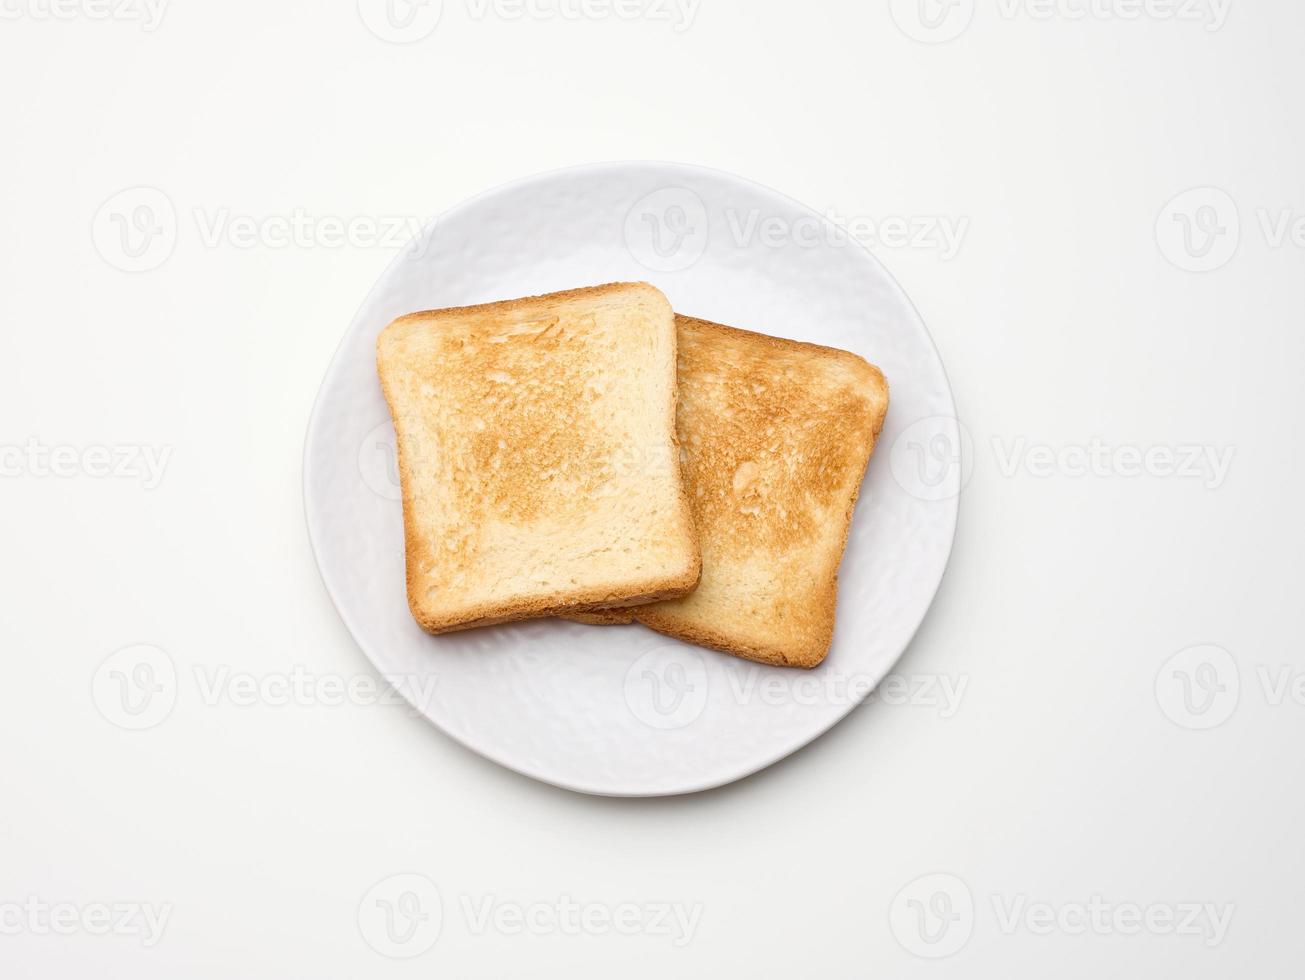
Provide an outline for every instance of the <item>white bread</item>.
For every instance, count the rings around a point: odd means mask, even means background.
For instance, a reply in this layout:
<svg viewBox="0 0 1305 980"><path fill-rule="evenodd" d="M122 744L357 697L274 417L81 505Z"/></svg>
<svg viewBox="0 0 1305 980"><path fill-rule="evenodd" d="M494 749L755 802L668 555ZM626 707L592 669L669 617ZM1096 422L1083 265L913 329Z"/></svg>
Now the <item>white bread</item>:
<svg viewBox="0 0 1305 980"><path fill-rule="evenodd" d="M588 617L587 622L626 622L630 616L656 630L684 640L764 663L811 668L822 662L832 641L839 567L860 485L888 408L888 387L880 370L849 352L766 336L681 316L678 321L680 395L677 422L684 471L702 548L703 572L698 588L686 597Z"/></svg>
<svg viewBox="0 0 1305 980"><path fill-rule="evenodd" d="M674 427L676 399L676 328L666 297L646 283L601 286L493 304L410 314L388 325L377 340L378 371L396 426L405 528L408 600L417 624L431 633L683 595L697 583L701 562L679 464Z"/></svg>

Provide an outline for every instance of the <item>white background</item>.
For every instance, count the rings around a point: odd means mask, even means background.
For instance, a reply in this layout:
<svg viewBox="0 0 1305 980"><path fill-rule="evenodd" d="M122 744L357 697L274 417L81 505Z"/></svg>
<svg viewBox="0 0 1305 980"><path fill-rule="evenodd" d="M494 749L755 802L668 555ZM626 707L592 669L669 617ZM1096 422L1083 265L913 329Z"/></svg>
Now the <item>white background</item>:
<svg viewBox="0 0 1305 980"><path fill-rule="evenodd" d="M705 0L684 8L634 5L635 18L541 0L529 10L449 0L430 34L404 46L379 39L353 2L174 3L151 28L82 0L51 15L48 0L0 2L0 269L0 555L4 796L0 803L0 973L7 977L522 977L1294 975L1305 952L1301 767L1303 566L1299 436L1305 248L1289 229L1305 212L1300 4L1283 0L1040 5L1001 0L798 4ZM877 699L798 755L747 781L696 797L646 801L590 799L531 782L459 748L405 708L366 701L241 704L224 678L375 678L328 603L307 544L299 489L302 436L317 385L345 326L394 248L331 244L330 220L432 215L488 186L555 166L618 158L674 159L732 170L869 229L892 217L966 227L954 257L927 239L874 247L920 308L945 361L974 450L952 565L930 616L897 671L906 677L966 686L958 709ZM128 731L105 718L103 661L137 643L160 647L177 671L174 710L150 730ZM139 202L118 192L143 185L170 199L176 229L134 274L113 238ZM425 900L427 930L391 960L370 911L407 889ZM1184 917L1186 902L1233 908L1226 934L1131 928L1129 905ZM170 452L162 478L100 476L90 446ZM299 210L323 233L287 247L207 231L243 215L265 234ZM147 903L168 915L161 939L95 925L96 904ZM599 914L630 902L644 932L562 928L554 912L566 900ZM1165 448L1233 455L1226 475L1165 464ZM699 914L689 936L653 924L658 902ZM28 451L74 447L59 476ZM30 900L72 908L56 933ZM534 908L536 931L512 932L510 911ZM1076 910L1095 901L1112 911L1082 930ZM1097 446L1099 464L1083 473L1078 450ZM488 902L501 913L482 929L474 917Z"/></svg>

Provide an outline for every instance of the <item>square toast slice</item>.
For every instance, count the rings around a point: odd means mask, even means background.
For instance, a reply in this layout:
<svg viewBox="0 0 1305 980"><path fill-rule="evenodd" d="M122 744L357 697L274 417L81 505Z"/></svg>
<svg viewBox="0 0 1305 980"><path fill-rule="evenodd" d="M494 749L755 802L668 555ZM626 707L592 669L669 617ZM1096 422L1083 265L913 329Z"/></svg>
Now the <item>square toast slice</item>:
<svg viewBox="0 0 1305 980"><path fill-rule="evenodd" d="M838 572L860 486L888 409L888 387L881 370L849 352L767 336L679 315L679 401L677 424L684 474L702 547L703 573L697 590L685 597L633 608L586 614L580 621L596 623L638 622L677 638L764 663L810 668L824 660L833 636Z"/></svg>
<svg viewBox="0 0 1305 980"><path fill-rule="evenodd" d="M504 302L410 314L386 326L377 341L378 371L396 429L403 505L409 606L419 626L431 633L683 595L697 583L702 562L681 475L675 434L677 333L670 305L660 291L645 283L618 283Z"/></svg>

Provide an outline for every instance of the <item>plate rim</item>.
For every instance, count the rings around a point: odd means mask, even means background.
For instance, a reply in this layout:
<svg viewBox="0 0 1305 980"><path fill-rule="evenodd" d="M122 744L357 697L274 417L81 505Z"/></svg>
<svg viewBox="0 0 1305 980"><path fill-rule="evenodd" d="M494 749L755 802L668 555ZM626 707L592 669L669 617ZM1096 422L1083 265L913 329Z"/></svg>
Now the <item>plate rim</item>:
<svg viewBox="0 0 1305 980"><path fill-rule="evenodd" d="M563 166L540 171L492 186L450 206L425 223L415 241L425 240L446 218L500 194L560 176L637 167L669 168L726 178L777 197L811 215L843 237L878 270L911 315L914 325L929 347L942 378L950 421L960 426L951 381L938 347L916 305L882 261L826 215L774 187L719 168L670 160L645 159L621 159ZM528 765L505 759L492 750L472 744L449 729L410 698L407 684L396 685L404 700L440 733L468 751L503 768L554 787L584 795L623 799L647 799L694 795L745 780L814 743L849 716L882 682L882 676L875 686L849 699L843 710L801 742L768 755L763 760L726 775L713 776L666 792L632 789L598 788L535 771ZM339 369L342 354L360 316L406 256L402 248L382 270L357 307L334 348L315 395L305 431L301 461L301 491L307 537L319 577L335 611L353 643L373 669L394 686L388 674L368 650L330 582L323 566L309 500L313 440L319 427L326 390ZM886 677L909 650L931 609L950 567L958 523L962 476L959 468L949 479L956 489L932 504L946 504L948 532L941 568L921 615L887 669Z"/></svg>

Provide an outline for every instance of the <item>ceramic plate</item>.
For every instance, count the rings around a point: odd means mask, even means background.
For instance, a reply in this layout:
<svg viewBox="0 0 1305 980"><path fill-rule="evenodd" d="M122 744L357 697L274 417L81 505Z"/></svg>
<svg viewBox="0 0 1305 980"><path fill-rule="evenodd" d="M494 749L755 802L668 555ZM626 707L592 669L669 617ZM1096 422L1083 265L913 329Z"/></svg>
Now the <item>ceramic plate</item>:
<svg viewBox="0 0 1305 980"><path fill-rule="evenodd" d="M609 795L650 796L694 792L740 779L799 749L845 716L890 670L919 626L940 583L953 540L961 478L958 429L947 379L932 341L906 296L876 260L825 219L781 194L725 173L677 164L619 162L534 176L483 194L440 217L387 269L354 318L321 386L307 433L304 473L308 530L326 587L354 639L380 672L441 730L487 758L535 778L577 791ZM677 311L748 329L855 351L883 369L891 386L891 408L858 503L841 572L836 632L827 662L810 672L758 665L670 640L638 626L592 627L549 619L431 637L416 627L406 607L401 509L392 429L375 370L374 339L390 319L407 312L520 297L584 285L644 279L662 288Z"/></svg>

